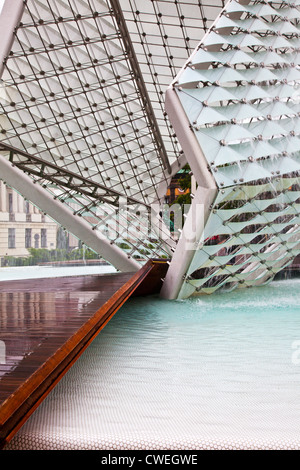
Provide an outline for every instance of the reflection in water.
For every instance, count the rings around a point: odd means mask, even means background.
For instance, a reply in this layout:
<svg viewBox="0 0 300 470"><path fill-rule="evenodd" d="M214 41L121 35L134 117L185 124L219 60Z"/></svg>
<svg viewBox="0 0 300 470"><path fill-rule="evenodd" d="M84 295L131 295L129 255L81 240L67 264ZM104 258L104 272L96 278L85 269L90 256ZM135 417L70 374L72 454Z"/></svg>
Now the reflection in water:
<svg viewBox="0 0 300 470"><path fill-rule="evenodd" d="M36 349L53 330L57 329L70 320L72 316L76 315L77 317L85 313L85 309L93 300L97 305L97 300L98 296L97 292L83 291L85 292L0 292L0 345L5 343L6 367L0 368L0 377L16 368L19 363ZM18 332L18 340L11 334L14 331ZM1 349L0 351L0 365L1 363Z"/></svg>
<svg viewBox="0 0 300 470"><path fill-rule="evenodd" d="M0 365L6 363L6 347L5 342L0 340Z"/></svg>

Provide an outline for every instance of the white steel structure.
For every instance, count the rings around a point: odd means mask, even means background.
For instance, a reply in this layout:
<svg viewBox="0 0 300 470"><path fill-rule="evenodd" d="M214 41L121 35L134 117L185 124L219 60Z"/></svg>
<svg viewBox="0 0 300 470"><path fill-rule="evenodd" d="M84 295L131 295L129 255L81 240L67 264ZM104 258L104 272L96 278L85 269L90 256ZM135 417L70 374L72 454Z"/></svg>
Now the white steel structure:
<svg viewBox="0 0 300 470"><path fill-rule="evenodd" d="M300 83L300 1L231 0L225 5L222 0L121 0L6 0L0 19L2 38L0 53L2 79L0 129L0 177L120 270L135 271L150 258L171 258L162 293L166 298L185 298L198 293L210 293L221 287L229 288L259 285L269 281L299 253L299 98L297 88ZM159 214L165 193L172 176L188 162L198 185L179 242L175 242Z"/></svg>
<svg viewBox="0 0 300 470"><path fill-rule="evenodd" d="M202 229L196 234L192 228L194 217L189 218L185 226L185 235L181 239L172 261L163 290L165 296L185 298L195 293L211 293L222 286L227 289L264 284L274 278L275 274L292 261L300 248L299 215L299 173L300 167L299 110L299 33L300 8L293 2L233 1L228 3L176 78L167 94L167 110L198 184L194 204L205 204Z"/></svg>

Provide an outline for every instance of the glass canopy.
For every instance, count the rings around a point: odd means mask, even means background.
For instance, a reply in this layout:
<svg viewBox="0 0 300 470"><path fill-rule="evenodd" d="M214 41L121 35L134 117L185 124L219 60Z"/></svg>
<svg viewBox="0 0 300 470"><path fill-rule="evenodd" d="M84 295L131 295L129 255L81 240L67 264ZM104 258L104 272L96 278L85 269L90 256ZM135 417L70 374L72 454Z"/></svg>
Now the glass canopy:
<svg viewBox="0 0 300 470"><path fill-rule="evenodd" d="M185 297L198 292L211 292L222 286L254 285L268 281L299 252L299 99L300 1L231 0L226 4L221 0L54 0L32 0L11 2L7 0L0 17L3 30L8 31L0 53L3 58L0 100L0 142L2 179L18 191L30 194L34 203L67 229L79 227L76 235L110 262L125 254L130 264L123 269L136 269L149 258L172 258L165 285L172 281L176 294ZM194 204L200 203L205 206L205 223L193 249L183 247L184 237L177 243L159 213L171 178L187 163L191 166L198 187ZM18 183L23 175L30 176L25 186ZM43 190L38 193L30 189L31 183ZM216 238L224 244L220 248L211 240ZM173 272L177 272L177 280L174 285ZM218 253L226 247L226 255ZM184 225L188 229L190 217Z"/></svg>

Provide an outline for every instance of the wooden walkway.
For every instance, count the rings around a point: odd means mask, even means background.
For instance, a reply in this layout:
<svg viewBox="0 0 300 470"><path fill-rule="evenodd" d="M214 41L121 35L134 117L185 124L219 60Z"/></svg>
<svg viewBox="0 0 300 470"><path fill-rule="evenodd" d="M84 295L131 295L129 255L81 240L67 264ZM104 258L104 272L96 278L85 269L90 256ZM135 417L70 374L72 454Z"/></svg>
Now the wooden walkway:
<svg viewBox="0 0 300 470"><path fill-rule="evenodd" d="M145 295L159 292L161 281L167 270L167 263L163 261L150 261L137 273L98 275L48 279L0 282L0 450L9 441L101 330L130 296L137 295Z"/></svg>

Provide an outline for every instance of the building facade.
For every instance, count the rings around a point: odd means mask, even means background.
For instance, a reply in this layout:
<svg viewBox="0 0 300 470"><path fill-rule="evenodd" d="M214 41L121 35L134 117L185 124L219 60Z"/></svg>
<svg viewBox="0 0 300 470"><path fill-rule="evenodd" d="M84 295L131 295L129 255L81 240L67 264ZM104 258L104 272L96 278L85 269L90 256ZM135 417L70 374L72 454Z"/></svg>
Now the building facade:
<svg viewBox="0 0 300 470"><path fill-rule="evenodd" d="M29 255L28 248L34 248L56 249L57 241L57 231L59 226L23 197L0 181L0 259L6 256L25 257Z"/></svg>

